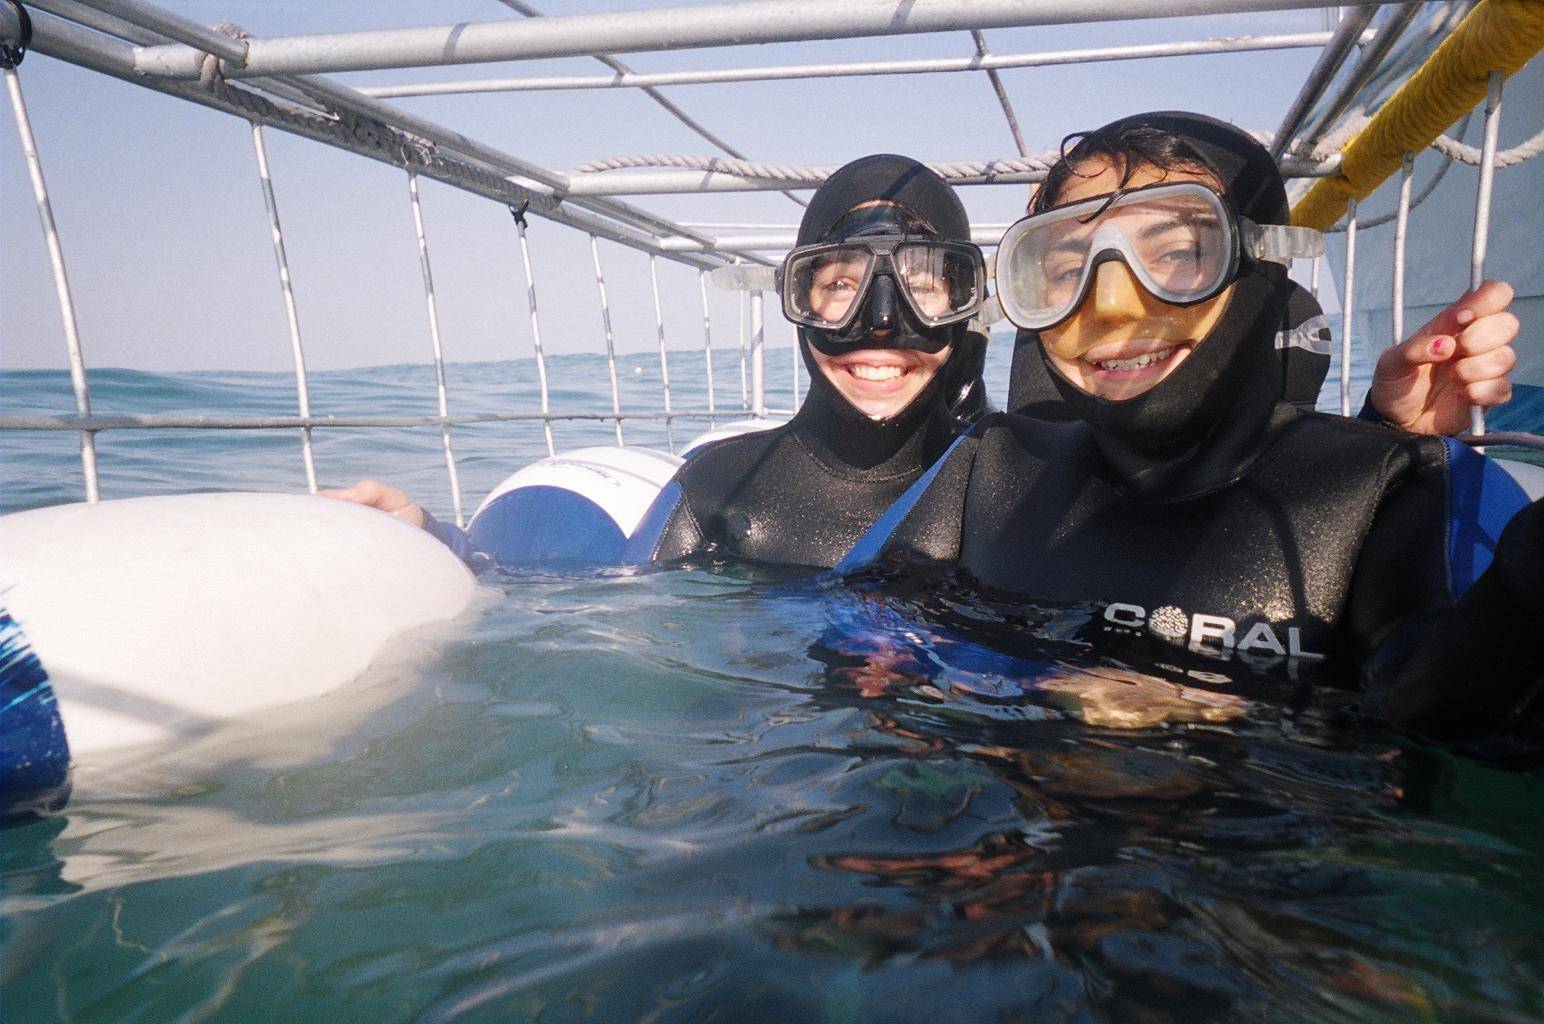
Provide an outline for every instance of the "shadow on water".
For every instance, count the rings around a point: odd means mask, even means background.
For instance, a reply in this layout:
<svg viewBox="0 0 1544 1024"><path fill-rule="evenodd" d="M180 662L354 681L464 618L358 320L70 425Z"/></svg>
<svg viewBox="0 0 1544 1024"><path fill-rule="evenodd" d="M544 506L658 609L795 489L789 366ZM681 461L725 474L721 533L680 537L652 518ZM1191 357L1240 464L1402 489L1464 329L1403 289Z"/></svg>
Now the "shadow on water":
<svg viewBox="0 0 1544 1024"><path fill-rule="evenodd" d="M1079 609L1024 609L1012 616L941 593L905 600L693 571L501 580L497 599L384 704L368 684L347 695L362 723L301 759L251 756L248 743L284 748L288 734L251 737L168 789L98 797L83 792L64 815L7 831L0 847L4 900L0 977L8 1020L568 1020L1267 1021L1538 1020L1544 1013L1544 807L1537 773L1501 770L1360 729L1339 711L1343 693L1265 674L1220 672L1138 650L1096 655L1083 637ZM988 656L954 632L969 623L1003 643Z"/></svg>

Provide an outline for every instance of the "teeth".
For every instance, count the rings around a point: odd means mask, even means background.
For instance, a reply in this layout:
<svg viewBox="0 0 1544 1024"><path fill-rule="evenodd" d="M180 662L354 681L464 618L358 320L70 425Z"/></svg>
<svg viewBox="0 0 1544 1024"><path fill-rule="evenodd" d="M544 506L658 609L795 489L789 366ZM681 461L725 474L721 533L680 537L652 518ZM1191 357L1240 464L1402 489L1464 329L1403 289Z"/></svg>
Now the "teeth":
<svg viewBox="0 0 1544 1024"><path fill-rule="evenodd" d="M860 379L872 381L887 381L897 379L903 375L902 367L892 365L878 366L867 364L851 364L848 368L851 374Z"/></svg>
<svg viewBox="0 0 1544 1024"><path fill-rule="evenodd" d="M1156 352L1148 353L1129 359L1100 361L1095 363L1098 367L1111 371L1129 371L1139 369L1167 359L1175 352L1176 348L1169 348Z"/></svg>

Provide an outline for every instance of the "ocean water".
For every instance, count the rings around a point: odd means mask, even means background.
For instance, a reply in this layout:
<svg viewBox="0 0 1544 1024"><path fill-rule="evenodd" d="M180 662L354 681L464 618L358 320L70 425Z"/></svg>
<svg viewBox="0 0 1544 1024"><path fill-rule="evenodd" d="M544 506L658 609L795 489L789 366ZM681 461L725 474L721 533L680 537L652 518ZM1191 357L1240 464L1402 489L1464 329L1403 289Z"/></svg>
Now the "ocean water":
<svg viewBox="0 0 1544 1024"><path fill-rule="evenodd" d="M61 815L0 831L0 1019L7 1021L630 1021L1529 1022L1544 1019L1544 789L1537 771L1487 764L1354 724L1339 691L1217 675L1157 654L1100 655L1070 643L1078 608L1026 614L1015 661L927 672L896 652L933 644L908 618L926 605L787 580L676 570L485 578L485 595L456 628L397 651L322 706L236 728L104 785L83 786ZM122 431L98 440L106 498L177 489L304 489L294 433ZM292 413L292 384L280 375L107 372L92 374L96 412ZM450 511L438 430L316 430L318 470L328 484L370 473L401 484L441 515ZM75 436L0 431L6 510L80 498ZM433 372L419 366L315 375L312 406L321 414L431 412ZM539 426L458 427L453 436L469 510L505 474L546 452ZM450 367L453 411L532 409L536 399L528 363ZM5 413L67 413L72 406L62 373L0 375ZM554 409L607 404L602 359L552 359ZM653 358L621 360L627 408L658 406ZM699 359L671 356L677 409L706 405ZM716 398L731 419L739 402L737 355L719 354ZM610 424L557 425L558 448L615 440ZM774 404L787 404L789 352L768 355ZM625 425L629 443L668 444L660 426ZM1006 364L999 346L988 375L1000 395ZM1010 685L1017 670L1038 679L1030 693Z"/></svg>

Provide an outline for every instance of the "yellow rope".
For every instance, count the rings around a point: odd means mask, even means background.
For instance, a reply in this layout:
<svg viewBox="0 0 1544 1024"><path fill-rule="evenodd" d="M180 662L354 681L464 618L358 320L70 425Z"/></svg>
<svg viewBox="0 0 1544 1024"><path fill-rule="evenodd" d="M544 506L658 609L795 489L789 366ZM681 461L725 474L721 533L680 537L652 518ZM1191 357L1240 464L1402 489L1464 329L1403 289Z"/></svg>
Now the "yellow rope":
<svg viewBox="0 0 1544 1024"><path fill-rule="evenodd" d="M1327 231L1345 214L1349 198L1364 199L1401 166L1404 153L1422 151L1446 128L1486 96L1490 71L1513 75L1544 47L1544 0L1482 0L1422 66L1383 107L1360 134L1343 148L1340 174L1318 181L1292 209L1291 223Z"/></svg>

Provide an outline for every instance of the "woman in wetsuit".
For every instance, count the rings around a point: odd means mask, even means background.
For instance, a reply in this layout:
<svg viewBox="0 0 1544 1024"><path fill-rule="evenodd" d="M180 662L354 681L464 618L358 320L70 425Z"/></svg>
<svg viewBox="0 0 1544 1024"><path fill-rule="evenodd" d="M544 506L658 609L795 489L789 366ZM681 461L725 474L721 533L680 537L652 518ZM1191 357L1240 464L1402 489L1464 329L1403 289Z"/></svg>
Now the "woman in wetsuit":
<svg viewBox="0 0 1544 1024"><path fill-rule="evenodd" d="M1441 677L1418 667L1440 661L1418 650L1431 624L1474 614L1488 621L1538 607L1539 576L1517 570L1537 545L1538 505L1497 545L1497 532L1527 500L1505 472L1454 441L1405 435L1369 424L1301 411L1281 400L1281 375L1271 347L1291 287L1285 272L1296 244L1279 171L1263 146L1231 126L1199 115L1164 113L1127 118L1086 135L1051 172L1031 215L1010 229L999 251L998 294L1011 319L1033 335L1046 372L1075 419L1058 423L1005 415L986 418L870 532L841 566L849 571L878 562L920 562L959 568L991 591L1088 606L1090 639L1146 638L1249 664L1350 663L1374 686L1379 713L1402 722L1417 704L1429 731L1440 731ZM1540 663L1521 654L1502 689L1520 700ZM1495 555L1498 567L1455 614L1454 607Z"/></svg>
<svg viewBox="0 0 1544 1024"><path fill-rule="evenodd" d="M784 315L798 326L798 343L810 377L809 394L787 425L714 442L690 458L645 515L629 545L628 560L666 562L695 557L830 568L917 477L944 452L960 425L971 422L986 409L980 377L985 340L966 329L984 297L986 272L962 205L949 184L919 162L896 155L874 155L851 162L834 173L814 194L780 273Z"/></svg>

